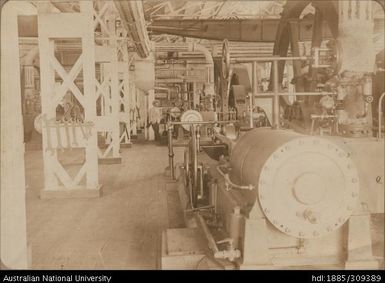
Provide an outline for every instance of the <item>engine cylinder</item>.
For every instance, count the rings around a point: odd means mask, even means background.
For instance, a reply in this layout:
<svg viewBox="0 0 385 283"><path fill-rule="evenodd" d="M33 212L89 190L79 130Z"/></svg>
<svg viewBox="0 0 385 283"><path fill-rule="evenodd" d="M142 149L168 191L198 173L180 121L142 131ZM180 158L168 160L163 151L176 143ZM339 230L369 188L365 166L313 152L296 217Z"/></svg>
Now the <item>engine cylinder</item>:
<svg viewBox="0 0 385 283"><path fill-rule="evenodd" d="M231 160L231 179L244 185L253 184L256 188L254 206L259 205L270 222L283 233L300 238L311 238L321 236L337 229L350 217L357 203L359 191L359 183L357 171L355 165L344 149L330 139L312 136L305 136L294 132L265 129L255 129L242 136L232 151Z"/></svg>

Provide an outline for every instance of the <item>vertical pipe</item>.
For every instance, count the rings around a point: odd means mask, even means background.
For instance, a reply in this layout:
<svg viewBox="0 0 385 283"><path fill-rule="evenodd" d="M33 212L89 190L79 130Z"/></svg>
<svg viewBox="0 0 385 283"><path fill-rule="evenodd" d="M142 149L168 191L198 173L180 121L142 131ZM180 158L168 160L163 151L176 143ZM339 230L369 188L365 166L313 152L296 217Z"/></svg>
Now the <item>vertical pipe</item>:
<svg viewBox="0 0 385 283"><path fill-rule="evenodd" d="M170 175L172 180L175 180L174 165L174 154L173 149L172 132L173 127L169 122L168 125L168 143L169 157L169 161Z"/></svg>
<svg viewBox="0 0 385 283"><path fill-rule="evenodd" d="M193 190L196 192L198 181L198 169L197 150L197 143L196 130L196 126L193 124L191 124L190 131L192 139L191 140L191 151L192 155L193 171L193 186L192 190ZM193 201L193 206L196 207L197 205L197 200L196 202L197 197L195 194L193 197L192 203Z"/></svg>
<svg viewBox="0 0 385 283"><path fill-rule="evenodd" d="M253 119L252 115L254 106L254 101L256 94L257 96L258 89L257 70L257 63L255 60L252 64L252 94L250 100L250 128L253 128Z"/></svg>
<svg viewBox="0 0 385 283"><path fill-rule="evenodd" d="M253 128L253 94L252 92L249 96L249 127L252 128Z"/></svg>
<svg viewBox="0 0 385 283"><path fill-rule="evenodd" d="M273 101L273 128L275 129L279 129L279 82L278 66L278 62L279 61L275 60L272 62L273 66L273 94L274 92Z"/></svg>
<svg viewBox="0 0 385 283"><path fill-rule="evenodd" d="M382 137L382 116L381 118L382 110L382 102L385 95L385 91L380 97L379 101L378 110L378 138L381 139Z"/></svg>

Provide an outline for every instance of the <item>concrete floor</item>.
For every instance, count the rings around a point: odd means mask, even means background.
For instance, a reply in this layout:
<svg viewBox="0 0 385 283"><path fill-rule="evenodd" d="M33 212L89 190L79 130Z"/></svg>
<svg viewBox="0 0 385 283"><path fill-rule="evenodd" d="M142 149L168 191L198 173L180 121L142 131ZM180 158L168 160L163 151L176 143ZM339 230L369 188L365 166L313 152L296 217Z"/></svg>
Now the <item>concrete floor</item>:
<svg viewBox="0 0 385 283"><path fill-rule="evenodd" d="M32 269L156 269L161 231L169 227L175 228L182 225L182 220L176 217L179 203L177 193L164 175L164 170L167 165L167 148L150 144L143 145L135 144L132 148L122 149L122 164L110 165L99 165L99 180L103 187L103 197L96 199L63 199L43 200L39 199L39 192L43 186L43 167L41 150L26 152L27 214L27 226L28 240L32 250ZM63 155L63 163L75 164L80 162L81 156L75 152Z"/></svg>
<svg viewBox="0 0 385 283"><path fill-rule="evenodd" d="M32 250L32 269L158 269L161 231L168 228L179 228L184 226L179 197L175 185L163 174L168 162L167 147L153 144L135 143L132 148L121 149L122 164L108 165L99 165L99 180L103 187L103 197L95 199L64 199L42 200L38 197L43 185L43 171L42 150L32 150L39 147L28 145L25 157L27 193L27 226L28 240ZM375 256L382 258L384 249L383 230L383 214L372 218L373 238L373 251ZM68 172L75 172L81 162L82 154L74 150L60 155L63 163L70 164ZM183 154L183 148L175 148L176 162L181 162Z"/></svg>

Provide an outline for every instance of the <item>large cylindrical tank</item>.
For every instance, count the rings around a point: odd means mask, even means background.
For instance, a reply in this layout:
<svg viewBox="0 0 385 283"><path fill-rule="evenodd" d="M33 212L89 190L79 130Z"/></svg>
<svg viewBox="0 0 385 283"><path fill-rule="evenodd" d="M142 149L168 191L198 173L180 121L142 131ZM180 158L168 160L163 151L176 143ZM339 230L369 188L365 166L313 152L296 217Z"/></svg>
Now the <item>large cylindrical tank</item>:
<svg viewBox="0 0 385 283"><path fill-rule="evenodd" d="M135 61L135 75L134 73L135 86L145 92L155 88L155 62L154 57L152 52L149 57L144 59L138 58Z"/></svg>
<svg viewBox="0 0 385 283"><path fill-rule="evenodd" d="M311 136L306 136L289 131L283 131L267 129L254 129L241 137L232 151L230 176L232 181L247 185L252 184L257 188L247 197L254 206L259 205L268 220L278 229L284 233L299 238L310 238L322 236L340 227L351 215L357 204L359 191L359 179L355 165L345 150L335 142L326 138Z"/></svg>

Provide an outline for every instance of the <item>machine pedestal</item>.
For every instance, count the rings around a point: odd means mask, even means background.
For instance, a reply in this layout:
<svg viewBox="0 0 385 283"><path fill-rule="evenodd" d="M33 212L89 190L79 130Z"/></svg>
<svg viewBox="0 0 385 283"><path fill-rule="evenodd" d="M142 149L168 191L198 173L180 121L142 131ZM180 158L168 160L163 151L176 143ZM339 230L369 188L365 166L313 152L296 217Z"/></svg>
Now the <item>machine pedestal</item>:
<svg viewBox="0 0 385 283"><path fill-rule="evenodd" d="M352 269L379 269L379 262L374 257L372 251L372 243L370 225L370 213L363 213L365 214L352 215L349 220L348 233L348 255L347 260L345 264L345 269L351 270Z"/></svg>
<svg viewBox="0 0 385 283"><path fill-rule="evenodd" d="M215 264L213 261L204 260L207 254L211 254L207 247L207 241L202 231L198 228L180 228L178 229L168 229L162 232L162 239L161 270L167 270L171 269L176 270L189 270L204 269L208 270L225 269L235 269L233 264L227 261L218 260Z"/></svg>

